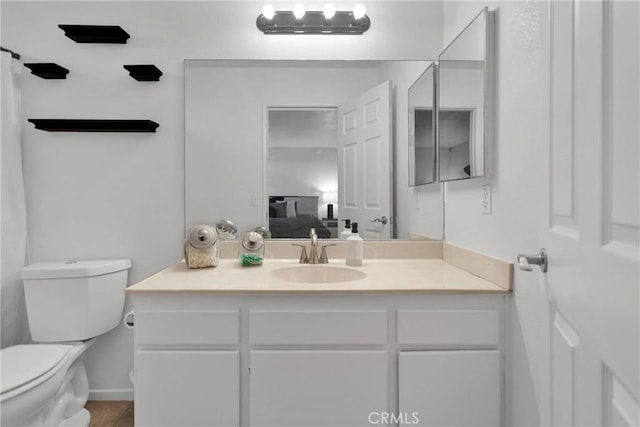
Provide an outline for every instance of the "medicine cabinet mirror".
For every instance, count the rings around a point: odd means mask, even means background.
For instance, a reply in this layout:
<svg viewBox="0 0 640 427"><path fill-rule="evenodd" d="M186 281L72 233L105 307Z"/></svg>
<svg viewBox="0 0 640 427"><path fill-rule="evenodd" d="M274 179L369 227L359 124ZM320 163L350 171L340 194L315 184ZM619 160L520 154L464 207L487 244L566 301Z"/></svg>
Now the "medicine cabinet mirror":
<svg viewBox="0 0 640 427"><path fill-rule="evenodd" d="M436 63L431 63L415 82L409 87L408 96L409 138L408 142L409 148L409 186L415 186L434 183L436 179L436 133L435 120L436 116L435 105L435 79Z"/></svg>
<svg viewBox="0 0 640 427"><path fill-rule="evenodd" d="M493 38L493 13L485 8L448 46L439 56L438 66L437 93L438 107L437 114L438 172L440 181L451 181L486 176L490 170L491 148L493 141L493 93L494 65Z"/></svg>

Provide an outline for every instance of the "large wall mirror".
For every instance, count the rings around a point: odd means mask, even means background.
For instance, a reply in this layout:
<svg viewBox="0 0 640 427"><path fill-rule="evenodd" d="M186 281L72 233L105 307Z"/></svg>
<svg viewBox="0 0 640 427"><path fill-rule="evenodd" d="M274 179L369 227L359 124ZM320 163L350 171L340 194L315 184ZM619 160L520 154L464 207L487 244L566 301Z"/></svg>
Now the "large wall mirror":
<svg viewBox="0 0 640 427"><path fill-rule="evenodd" d="M438 111L437 115L438 143L438 172L440 181L450 181L485 176L489 173L490 149L493 139L493 64L494 60L493 45L493 13L485 8L453 41L439 56L438 69Z"/></svg>
<svg viewBox="0 0 640 427"><path fill-rule="evenodd" d="M436 116L435 103L435 73L437 65L432 62L415 82L410 87L408 93L409 147L409 185L414 186L434 183L437 179L436 174L436 131L435 120Z"/></svg>
<svg viewBox="0 0 640 427"><path fill-rule="evenodd" d="M358 222L361 236L367 239L415 238L439 240L443 238L443 205L440 185L419 194L408 184L406 127L399 129L394 123L408 123L407 95L410 85L423 74L433 61L397 61L185 60L185 228L201 223L214 224L223 218L232 221L242 233L260 225L270 229L274 238L308 238L310 227L314 227L321 238L332 238L340 234L346 218Z"/></svg>

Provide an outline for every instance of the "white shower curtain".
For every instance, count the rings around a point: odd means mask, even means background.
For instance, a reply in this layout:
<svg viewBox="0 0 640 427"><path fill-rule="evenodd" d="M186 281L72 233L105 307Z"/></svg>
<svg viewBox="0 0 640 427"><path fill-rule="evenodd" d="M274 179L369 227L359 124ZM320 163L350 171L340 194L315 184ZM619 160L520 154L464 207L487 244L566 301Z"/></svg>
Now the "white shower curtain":
<svg viewBox="0 0 640 427"><path fill-rule="evenodd" d="M9 53L1 52L0 85L0 98L1 102L0 119L1 140L0 161L1 198L0 265L1 284L0 288L1 336L1 347L22 343L29 338L23 287L20 274L27 260L27 226L23 176L22 171L22 149L20 129L20 65L18 60L12 59Z"/></svg>

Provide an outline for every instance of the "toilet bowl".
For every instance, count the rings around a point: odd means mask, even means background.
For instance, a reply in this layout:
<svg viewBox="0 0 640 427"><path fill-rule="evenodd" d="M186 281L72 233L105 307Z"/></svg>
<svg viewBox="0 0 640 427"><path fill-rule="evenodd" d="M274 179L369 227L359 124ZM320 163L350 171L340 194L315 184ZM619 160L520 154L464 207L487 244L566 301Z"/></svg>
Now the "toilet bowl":
<svg viewBox="0 0 640 427"><path fill-rule="evenodd" d="M83 408L90 394L84 364L84 353L93 343L95 339L89 341L63 345L53 344L38 344L20 345L1 350L3 378L1 385L0 401L2 406L2 426L38 426L42 425L63 426L89 426L90 414Z"/></svg>
<svg viewBox="0 0 640 427"><path fill-rule="evenodd" d="M96 337L118 326L124 306L124 292L127 282L127 271L131 265L130 260L102 260L35 264L25 268L22 275L30 330L36 344L18 345L0 350L1 371L0 382L0 426L89 426L90 416L84 406L90 394L84 363L85 352L94 342Z"/></svg>

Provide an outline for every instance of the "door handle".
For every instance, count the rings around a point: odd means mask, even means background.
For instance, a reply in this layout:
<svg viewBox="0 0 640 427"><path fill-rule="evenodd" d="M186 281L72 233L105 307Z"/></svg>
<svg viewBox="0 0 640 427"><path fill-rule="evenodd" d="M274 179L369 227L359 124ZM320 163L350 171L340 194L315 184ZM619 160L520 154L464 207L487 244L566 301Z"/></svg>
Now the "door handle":
<svg viewBox="0 0 640 427"><path fill-rule="evenodd" d="M371 220L371 222L379 222L385 225L388 223L388 218L386 216L382 216L382 217Z"/></svg>
<svg viewBox="0 0 640 427"><path fill-rule="evenodd" d="M532 271L532 265L538 265L543 273L546 273L548 269L548 258L546 250L543 247L538 254L531 255L529 254L518 254L517 257L518 266L521 271Z"/></svg>

